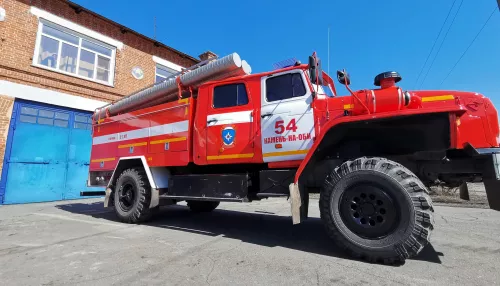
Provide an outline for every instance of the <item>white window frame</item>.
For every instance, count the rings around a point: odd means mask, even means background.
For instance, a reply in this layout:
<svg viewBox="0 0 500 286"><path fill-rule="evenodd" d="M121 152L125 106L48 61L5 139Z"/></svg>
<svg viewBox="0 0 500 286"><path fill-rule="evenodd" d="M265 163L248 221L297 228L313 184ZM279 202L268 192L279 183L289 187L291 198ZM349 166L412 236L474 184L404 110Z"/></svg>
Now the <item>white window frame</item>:
<svg viewBox="0 0 500 286"><path fill-rule="evenodd" d="M175 70L179 72L182 71L183 67L174 63L171 62L155 56L152 56L152 58L154 62L163 66L165 66L171 69Z"/></svg>
<svg viewBox="0 0 500 286"><path fill-rule="evenodd" d="M116 58L116 47L114 47L85 35L68 29L57 24L40 18L38 28L32 65L41 68L78 78L114 87L115 66ZM38 57L41 44L42 34L46 37L59 41L58 53L58 57L56 61L56 68L49 67L38 63ZM60 61L62 47L62 43L75 47L78 49L76 61L76 72L75 74L58 69ZM94 69L93 78L91 78L79 75L80 53L82 49L95 54ZM42 30L44 25L45 25L72 35L79 38L79 44L77 45L55 37L43 33ZM110 59L109 76L108 81L102 81L96 78L97 77L98 61L98 56ZM111 50L111 56L110 56L82 47L82 40L86 40L95 44Z"/></svg>
<svg viewBox="0 0 500 286"><path fill-rule="evenodd" d="M163 78L165 78L164 76L160 75L158 75L157 70L157 66L160 65L172 70L179 72L182 71L183 67L171 62L155 56L152 56L152 58L155 63L155 71L154 84L158 84L156 82L156 77L157 75Z"/></svg>
<svg viewBox="0 0 500 286"><path fill-rule="evenodd" d="M174 74L178 72L178 71L171 68L167 66L159 64L160 63L156 63L155 68L155 84L159 83L160 82L156 82L156 78L159 77L163 78L163 82L167 77L164 76L160 74L158 74L158 66L160 66L162 67L170 70L174 72L171 74Z"/></svg>
<svg viewBox="0 0 500 286"><path fill-rule="evenodd" d="M303 98L309 98L312 92L311 91L308 84L307 83L307 79L305 73L301 70L293 70L289 71L286 71L278 73L263 77L262 79L263 79L261 84L262 96L263 104L262 102L263 107L265 105L278 104L282 102L286 102L299 100L303 100ZM277 77L289 74L295 74L293 73L297 73L301 75L303 85L304 85L305 90L305 94L301 96L287 98L285 99L272 101L268 101L267 96L267 81L268 79Z"/></svg>

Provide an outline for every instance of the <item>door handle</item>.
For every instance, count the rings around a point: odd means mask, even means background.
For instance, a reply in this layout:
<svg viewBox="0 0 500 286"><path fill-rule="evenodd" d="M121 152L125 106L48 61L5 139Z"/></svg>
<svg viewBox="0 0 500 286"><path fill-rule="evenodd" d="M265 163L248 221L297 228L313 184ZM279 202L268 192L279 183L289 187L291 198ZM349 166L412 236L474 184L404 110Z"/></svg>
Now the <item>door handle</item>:
<svg viewBox="0 0 500 286"><path fill-rule="evenodd" d="M269 117L273 115L272 113L265 113L267 114L263 114L262 113L261 118L264 118Z"/></svg>
<svg viewBox="0 0 500 286"><path fill-rule="evenodd" d="M214 118L215 119L208 120L207 123L208 124L217 122L218 120Z"/></svg>

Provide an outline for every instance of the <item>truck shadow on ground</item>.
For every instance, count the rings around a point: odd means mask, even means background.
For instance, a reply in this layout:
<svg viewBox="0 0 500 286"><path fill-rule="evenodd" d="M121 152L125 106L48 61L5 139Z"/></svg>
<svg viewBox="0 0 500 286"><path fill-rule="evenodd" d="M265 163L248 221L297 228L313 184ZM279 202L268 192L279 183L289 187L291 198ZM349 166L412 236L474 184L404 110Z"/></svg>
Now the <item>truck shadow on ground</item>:
<svg viewBox="0 0 500 286"><path fill-rule="evenodd" d="M336 257L346 259L353 259L336 246L327 235L319 218L309 218L306 222L296 225L292 225L290 217L276 215L270 212L256 211L252 213L218 209L210 213L203 213L199 214L191 212L187 207L174 205L162 208L152 221L144 224L150 226L210 236L217 236L221 235L228 238L240 240L244 242L267 247L282 247L316 254ZM102 202L94 203L77 203L56 205L58 209L77 214L88 215L98 219L117 221L113 210L104 208ZM444 255L436 251L430 243L418 256L412 259L441 264L440 256Z"/></svg>

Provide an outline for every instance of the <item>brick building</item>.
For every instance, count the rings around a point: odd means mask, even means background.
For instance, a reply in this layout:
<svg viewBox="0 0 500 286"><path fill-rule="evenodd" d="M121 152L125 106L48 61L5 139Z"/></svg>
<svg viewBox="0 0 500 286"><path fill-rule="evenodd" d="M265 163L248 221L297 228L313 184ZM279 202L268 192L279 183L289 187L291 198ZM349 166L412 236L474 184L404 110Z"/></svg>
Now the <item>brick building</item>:
<svg viewBox="0 0 500 286"><path fill-rule="evenodd" d="M0 203L16 203L78 198L81 191L88 189L85 185L91 142L91 127L90 116L97 107L161 80L170 74L197 63L196 59L66 0L0 0L0 169L2 173L0 185Z"/></svg>

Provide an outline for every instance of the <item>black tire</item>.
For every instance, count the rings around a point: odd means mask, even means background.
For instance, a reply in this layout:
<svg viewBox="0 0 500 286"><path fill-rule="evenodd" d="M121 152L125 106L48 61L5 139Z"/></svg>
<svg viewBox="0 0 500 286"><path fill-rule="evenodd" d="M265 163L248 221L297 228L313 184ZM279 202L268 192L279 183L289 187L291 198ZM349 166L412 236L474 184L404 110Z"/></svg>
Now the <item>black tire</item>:
<svg viewBox="0 0 500 286"><path fill-rule="evenodd" d="M140 223L149 220L156 208L152 209L149 208L151 197L151 189L144 170L140 169L127 169L121 173L116 183L116 187L114 193L114 205L115 213L122 222L129 223Z"/></svg>
<svg viewBox="0 0 500 286"><path fill-rule="evenodd" d="M434 221L432 203L425 186L411 171L399 164L384 158L369 158L364 157L351 161L347 161L333 171L326 179L320 195L320 213L328 234L338 245L355 257L378 263L391 264L403 263L408 258L415 256L428 244Z"/></svg>
<svg viewBox="0 0 500 286"><path fill-rule="evenodd" d="M216 201L187 201L187 205L190 209L192 211L197 213L210 212L214 210L219 206L220 202Z"/></svg>

